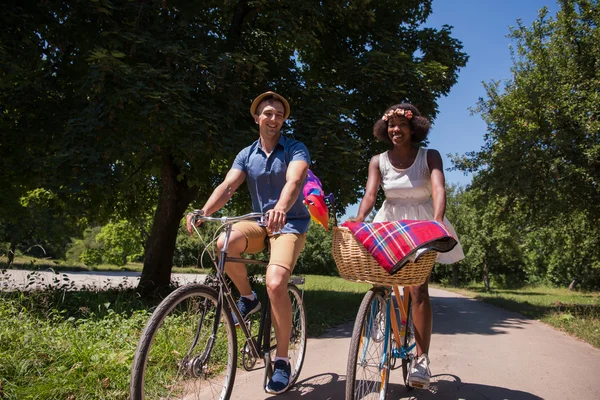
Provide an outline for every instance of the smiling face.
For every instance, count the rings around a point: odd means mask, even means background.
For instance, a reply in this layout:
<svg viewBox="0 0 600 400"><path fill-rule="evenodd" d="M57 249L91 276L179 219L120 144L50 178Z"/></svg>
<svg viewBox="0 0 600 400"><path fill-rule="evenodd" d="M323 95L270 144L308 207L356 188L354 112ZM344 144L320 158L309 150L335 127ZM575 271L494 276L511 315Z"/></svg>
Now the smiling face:
<svg viewBox="0 0 600 400"><path fill-rule="evenodd" d="M388 122L388 135L393 145L396 146L410 144L412 139L412 129L409 121L406 117L400 116L395 116L390 118Z"/></svg>
<svg viewBox="0 0 600 400"><path fill-rule="evenodd" d="M279 133L284 121L284 115L285 109L283 104L277 100L270 100L272 101L264 100L257 108L258 114L254 116L256 122L259 126L259 132L262 137L268 138L277 136Z"/></svg>

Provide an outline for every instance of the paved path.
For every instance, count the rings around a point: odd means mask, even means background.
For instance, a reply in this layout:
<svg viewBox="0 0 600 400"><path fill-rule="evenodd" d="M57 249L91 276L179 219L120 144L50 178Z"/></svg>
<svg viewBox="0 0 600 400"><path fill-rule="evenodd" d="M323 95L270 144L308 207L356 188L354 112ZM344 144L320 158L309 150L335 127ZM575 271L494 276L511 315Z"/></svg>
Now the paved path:
<svg viewBox="0 0 600 400"><path fill-rule="evenodd" d="M85 288L93 290L105 290L111 288L117 288L136 287L139 281L141 272L119 271L70 272L34 271L8 269L4 274L0 274L0 290L13 290L17 288L26 290L43 289L50 287L58 288L62 287L72 290L79 290ZM172 279L182 284L193 282L203 282L206 275L200 274L172 274Z"/></svg>
<svg viewBox="0 0 600 400"><path fill-rule="evenodd" d="M408 393L402 384L401 369L392 371L388 399L455 399L566 400L600 400L600 350L555 330L544 324L447 291L431 289L434 317L434 330L430 354L433 382L429 390L413 390ZM324 337L309 339L305 363L297 386L291 391L276 398L281 399L344 399L346 364L352 324L348 324L331 331ZM250 372L238 370L232 400L252 400L269 398L261 388L263 369Z"/></svg>

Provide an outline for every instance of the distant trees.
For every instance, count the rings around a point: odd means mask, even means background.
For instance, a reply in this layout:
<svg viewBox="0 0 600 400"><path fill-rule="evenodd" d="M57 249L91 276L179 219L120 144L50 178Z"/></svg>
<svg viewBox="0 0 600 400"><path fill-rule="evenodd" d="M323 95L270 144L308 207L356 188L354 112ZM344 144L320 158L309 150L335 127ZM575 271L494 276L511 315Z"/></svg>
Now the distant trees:
<svg viewBox="0 0 600 400"><path fill-rule="evenodd" d="M472 184L464 193L459 193L463 203L471 208L471 223L462 225L464 240L472 257L467 263L479 264L498 275L504 271L530 281L542 281L567 286L575 277L583 286L600 288L600 77L598 73L600 64L600 7L597 1L581 0L561 0L561 9L554 18L548 16L547 9L542 9L538 19L529 28L519 23L510 33L516 44L513 53L512 77L502 88L498 82L486 83L487 97L480 100L477 110L489 125L482 150L455 159L458 169L475 173Z"/></svg>

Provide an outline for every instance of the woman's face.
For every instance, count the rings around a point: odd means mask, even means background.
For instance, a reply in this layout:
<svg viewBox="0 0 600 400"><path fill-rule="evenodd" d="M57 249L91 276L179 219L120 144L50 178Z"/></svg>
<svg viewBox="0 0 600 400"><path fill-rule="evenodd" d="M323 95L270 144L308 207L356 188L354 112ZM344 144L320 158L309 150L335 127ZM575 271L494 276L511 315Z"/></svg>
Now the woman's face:
<svg viewBox="0 0 600 400"><path fill-rule="evenodd" d="M412 131L409 121L406 117L400 116L395 116L390 118L388 122L388 135L394 146L405 145L411 143Z"/></svg>

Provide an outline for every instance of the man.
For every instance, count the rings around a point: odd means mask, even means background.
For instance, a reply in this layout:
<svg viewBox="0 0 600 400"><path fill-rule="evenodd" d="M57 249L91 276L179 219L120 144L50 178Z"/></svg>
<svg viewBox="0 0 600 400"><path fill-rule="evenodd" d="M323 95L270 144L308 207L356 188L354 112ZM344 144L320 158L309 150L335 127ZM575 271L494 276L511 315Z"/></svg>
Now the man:
<svg viewBox="0 0 600 400"><path fill-rule="evenodd" d="M275 92L266 92L257 97L249 108L259 129L259 139L238 153L233 164L224 181L214 190L201 211L207 216L217 211L228 202L237 188L247 179L254 211L268 213L267 228L259 226L257 222L243 221L233 226L228 247L228 255L239 258L241 253L253 254L264 250L266 237L270 242L270 259L266 274L267 292L271 302L272 319L277 341L274 373L266 388L269 393L278 394L287 390L289 385L290 369L288 349L292 323L291 302L287 292L287 284L299 255L304 246L311 216L303 203L302 189L311 159L306 146L299 141L287 138L280 133L281 127L290 114L290 106L285 98ZM260 309L261 305L248 280L245 264L228 262L225 266L225 271L242 295L237 304L244 318ZM187 216L187 229L192 235L191 216ZM220 250L223 246L223 236L216 242Z"/></svg>

